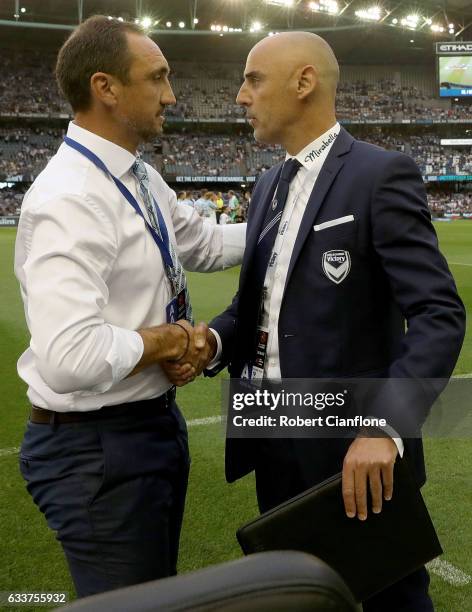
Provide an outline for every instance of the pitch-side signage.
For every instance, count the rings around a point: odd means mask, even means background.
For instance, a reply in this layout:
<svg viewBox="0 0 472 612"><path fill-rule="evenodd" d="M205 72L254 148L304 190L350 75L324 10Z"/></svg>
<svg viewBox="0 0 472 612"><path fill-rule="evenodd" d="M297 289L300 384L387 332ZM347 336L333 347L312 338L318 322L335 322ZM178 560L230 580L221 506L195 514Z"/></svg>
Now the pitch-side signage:
<svg viewBox="0 0 472 612"><path fill-rule="evenodd" d="M472 138L463 138L461 139L442 139L440 140L440 144L444 146L455 146L468 145L472 145Z"/></svg>
<svg viewBox="0 0 472 612"><path fill-rule="evenodd" d="M18 225L19 220L19 216L7 216L1 217L0 215L0 227L17 227Z"/></svg>

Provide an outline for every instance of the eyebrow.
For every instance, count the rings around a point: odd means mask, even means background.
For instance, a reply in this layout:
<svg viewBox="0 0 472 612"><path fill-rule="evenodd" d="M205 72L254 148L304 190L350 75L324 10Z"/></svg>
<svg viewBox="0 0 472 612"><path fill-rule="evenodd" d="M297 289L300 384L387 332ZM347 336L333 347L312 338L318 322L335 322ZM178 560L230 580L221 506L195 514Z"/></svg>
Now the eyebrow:
<svg viewBox="0 0 472 612"><path fill-rule="evenodd" d="M248 72L244 74L244 78L247 79L257 77L261 77L262 75L262 73L256 70L254 71Z"/></svg>
<svg viewBox="0 0 472 612"><path fill-rule="evenodd" d="M170 68L163 66L163 67L153 70L150 74L151 77L158 75L167 75L167 77L170 73Z"/></svg>

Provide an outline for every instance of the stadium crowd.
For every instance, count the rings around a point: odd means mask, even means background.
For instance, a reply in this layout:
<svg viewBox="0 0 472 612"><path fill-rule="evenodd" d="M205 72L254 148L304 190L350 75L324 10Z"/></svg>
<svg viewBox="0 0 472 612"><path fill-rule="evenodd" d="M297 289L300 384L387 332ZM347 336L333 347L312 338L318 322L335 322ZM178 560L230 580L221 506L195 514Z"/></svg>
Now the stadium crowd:
<svg viewBox="0 0 472 612"><path fill-rule="evenodd" d="M401 122L406 120L459 121L471 121L470 105L452 105L450 101L434 99L432 92L411 86L403 86L396 80L379 78L376 82L340 80L337 105L339 120L359 122L369 121ZM244 117L244 110L234 103L241 79L241 66L234 64L200 64L172 62L173 71L171 79L178 103L167 111L168 118L183 120L223 121L240 120ZM2 57L2 80L0 84L0 102L1 114L9 116L45 115L50 117L69 115L71 110L60 97L53 75L54 54L46 54L37 50L14 51L10 49L0 49Z"/></svg>
<svg viewBox="0 0 472 612"><path fill-rule="evenodd" d="M472 191L465 191L454 193L442 192L430 192L428 195L428 201L432 216L441 217L447 214L450 215L467 213L468 214L472 214Z"/></svg>
<svg viewBox="0 0 472 612"><path fill-rule="evenodd" d="M160 141L162 149L159 153L150 144L143 151L144 158L158 169L165 178L182 177L235 177L256 176L283 158L283 152L280 147L263 145L255 142L251 136L203 136L178 134L165 136ZM390 135L377 127L360 135L362 139L387 148L401 151L413 157L424 176L437 175L472 175L472 157L469 147L442 147L438 136L434 134L414 135ZM63 134L61 129L10 129L2 128L0 132L0 179L18 175L36 175L45 165L58 148Z"/></svg>
<svg viewBox="0 0 472 612"><path fill-rule="evenodd" d="M22 180L26 183L33 180L57 150L64 133L64 127L29 127L28 116L42 115L66 119L70 112L58 93L53 74L54 54L49 55L39 51L13 51L9 49L2 52L3 78L0 84L0 116L4 121L0 131L0 181L11 183ZM142 150L143 158L153 165L171 184L178 177L180 182L201 177L220 179L225 177L236 182L257 176L283 158L283 151L277 146L269 146L254 142L252 136L240 134L231 136L186 134L166 134L156 146L150 144ZM432 98L431 93L418 86L402 86L400 79L378 79L374 81L340 80L337 110L340 121L379 122L401 122L407 119L450 121L471 120L470 106L452 106L450 102ZM179 120L198 122L242 120L245 111L234 103L240 80L240 66L235 64L197 64L189 62L173 62L171 79L178 102L166 110L168 121ZM438 133L406 134L398 128L359 126L355 136L381 146L401 151L413 157L424 176L459 175L472 175L472 156L468 147L441 147ZM442 194L435 193L430 205L436 214L470 211L472 207L469 195L452 193ZM212 219L227 218L230 223L245 216L246 207L225 210L230 196L214 194L206 199L219 201ZM0 214L17 214L21 204L21 192L7 188L0 191ZM194 203L205 199L205 194L188 193L186 199ZM241 193L238 201L245 201Z"/></svg>
<svg viewBox="0 0 472 612"><path fill-rule="evenodd" d="M251 196L249 189L242 191L238 190L220 191L195 190L190 187L188 190L177 191L177 197L179 204L194 207L200 216L208 218L212 223L238 223L246 220L248 208ZM438 191L433 188L428 190L428 201L432 215L436 217L442 217L449 214L472 214L472 191L465 190L456 192ZM27 188L25 184L14 188L8 187L0 189L0 216L14 216L19 214L24 193Z"/></svg>
<svg viewBox="0 0 472 612"><path fill-rule="evenodd" d="M247 138L222 136L207 137L186 135L174 135L162 139L163 164L161 168L164 175L207 176L241 176L246 173L245 158L246 154Z"/></svg>
<svg viewBox="0 0 472 612"><path fill-rule="evenodd" d="M22 200L25 192L21 189L2 188L4 189L0 189L0 216L15 216L20 214Z"/></svg>

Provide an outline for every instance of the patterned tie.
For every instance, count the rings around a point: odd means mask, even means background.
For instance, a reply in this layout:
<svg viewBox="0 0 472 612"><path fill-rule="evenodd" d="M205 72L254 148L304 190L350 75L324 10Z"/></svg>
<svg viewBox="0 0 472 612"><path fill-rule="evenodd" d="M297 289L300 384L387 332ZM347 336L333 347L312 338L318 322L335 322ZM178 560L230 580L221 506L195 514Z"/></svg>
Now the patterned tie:
<svg viewBox="0 0 472 612"><path fill-rule="evenodd" d="M163 232L158 219L155 208L158 204L150 191L149 180L145 165L139 155L132 167L132 171L138 181L140 192L147 210L150 223L162 240L163 238ZM193 316L185 274L169 236L168 246L172 261L172 266L165 265L166 274L171 284L174 298L183 290L185 291L186 309L186 319L193 325Z"/></svg>
<svg viewBox="0 0 472 612"><path fill-rule="evenodd" d="M254 278L256 286L261 291L264 280L269 260L274 244L280 222L286 202L290 185L302 164L295 158L291 158L284 162L275 194L270 206L268 208L262 227L263 227L258 240L255 259Z"/></svg>

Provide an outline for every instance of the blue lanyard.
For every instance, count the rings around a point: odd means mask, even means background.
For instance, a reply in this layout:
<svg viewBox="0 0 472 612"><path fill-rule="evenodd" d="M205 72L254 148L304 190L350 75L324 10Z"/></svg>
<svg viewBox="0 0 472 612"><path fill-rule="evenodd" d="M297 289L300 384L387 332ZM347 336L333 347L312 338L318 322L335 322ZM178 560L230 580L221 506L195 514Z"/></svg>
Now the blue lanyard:
<svg viewBox="0 0 472 612"><path fill-rule="evenodd" d="M138 215L140 215L151 234L161 253L163 259L167 267L173 269L174 265L172 259L169 249L169 238L168 233L163 216L153 196L154 208L157 214L159 226L162 234L162 239L144 216L142 211L138 203L134 197L124 184L110 172L102 160L86 147L65 135L64 139L65 143L82 154L92 162L113 180L119 190Z"/></svg>

